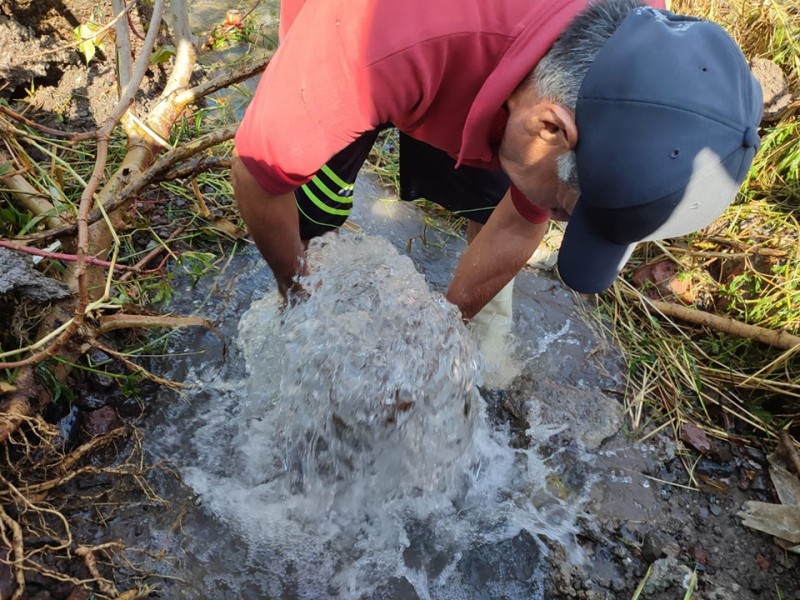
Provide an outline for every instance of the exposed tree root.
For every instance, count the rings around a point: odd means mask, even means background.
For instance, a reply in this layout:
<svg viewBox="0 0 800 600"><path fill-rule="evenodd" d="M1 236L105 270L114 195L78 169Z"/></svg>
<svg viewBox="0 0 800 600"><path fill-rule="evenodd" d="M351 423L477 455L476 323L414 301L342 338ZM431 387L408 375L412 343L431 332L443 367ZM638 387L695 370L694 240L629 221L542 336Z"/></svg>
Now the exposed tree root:
<svg viewBox="0 0 800 600"><path fill-rule="evenodd" d="M28 183L26 179L18 173L14 173L0 177L1 182L17 197L21 205L37 216L44 216L47 227L56 227L63 226L68 224L45 195L41 193ZM4 167L9 167L10 163L4 153L0 152L0 173Z"/></svg>
<svg viewBox="0 0 800 600"><path fill-rule="evenodd" d="M13 560L8 561L9 566L13 569L16 584L16 588L10 600L16 600L22 597L25 591L25 582L24 571L22 565L24 561L23 536L22 529L17 522L8 515L2 504L0 504L0 536L4 545L11 549L11 553ZM12 533L9 539L7 532Z"/></svg>
<svg viewBox="0 0 800 600"><path fill-rule="evenodd" d="M87 569L97 585L102 592L114 598L118 597L118 593L113 583L101 575L97 562L96 553L105 551L112 548L117 549L124 549L123 544L116 542L111 542L95 546L78 546L75 550L75 555L82 558Z"/></svg>
<svg viewBox="0 0 800 600"><path fill-rule="evenodd" d="M5 442L9 437L27 417L31 416L32 412L31 406L27 399L21 396L17 396L6 402L0 409L0 443Z"/></svg>
<svg viewBox="0 0 800 600"><path fill-rule="evenodd" d="M26 586L25 572L34 571L45 577L101 593L99 597L120 598L145 598L150 588L134 589L121 593L100 567L100 560L108 562L108 573L114 573L118 564L135 573L139 570L122 553L131 550L116 540L94 546L74 540L68 517L56 507L60 504L75 505L77 495L83 487L70 485L82 478L131 478L150 502L163 503L144 480L146 472L139 433L132 429L123 427L92 439L66 455L60 449L61 438L56 428L35 417L27 418L25 431L19 431L3 445L0 454L0 542L11 550L5 562L12 570L16 587L13 598L24 598ZM114 466L102 467L86 464L86 460L93 452L122 438L126 438L125 451ZM76 577L45 565L57 556L68 561L78 556L89 575L86 579ZM76 504L96 505L96 496L83 496Z"/></svg>
<svg viewBox="0 0 800 600"><path fill-rule="evenodd" d="M100 324L95 330L95 334L104 334L117 329L134 328L179 328L199 326L207 329L216 335L222 344L226 346L226 341L223 335L210 320L197 316L151 315L137 315L115 314L99 317Z"/></svg>
<svg viewBox="0 0 800 600"><path fill-rule="evenodd" d="M677 304L654 300L649 301L655 309L667 316L675 318L694 324L708 327L726 334L756 341L786 350L794 350L800 348L800 337L788 333L784 331L776 331L753 325L746 324L730 318L720 316Z"/></svg>
<svg viewBox="0 0 800 600"><path fill-rule="evenodd" d="M114 357L132 371L159 385L174 389L178 389L186 387L184 384L166 379L156 375L127 358L124 354L112 349L96 340L93 343L93 345L107 354Z"/></svg>

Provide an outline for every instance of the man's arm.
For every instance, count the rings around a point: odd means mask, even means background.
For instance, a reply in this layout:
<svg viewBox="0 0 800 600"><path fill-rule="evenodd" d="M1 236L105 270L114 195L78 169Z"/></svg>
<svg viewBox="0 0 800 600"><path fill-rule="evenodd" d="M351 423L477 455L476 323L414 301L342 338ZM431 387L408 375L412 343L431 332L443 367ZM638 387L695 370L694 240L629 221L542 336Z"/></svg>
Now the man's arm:
<svg viewBox="0 0 800 600"><path fill-rule="evenodd" d="M547 229L547 223L534 224L522 217L513 205L508 191L498 205L485 225L467 248L458 265L447 294L448 299L459 307L465 320L471 318L507 284L525 264L542 240Z"/></svg>
<svg viewBox="0 0 800 600"><path fill-rule="evenodd" d="M287 292L292 286L293 280L301 271L304 251L304 245L300 239L297 209L293 192L281 195L269 195L259 184L234 152L231 170L231 174L235 198L242 216L260 252L271 268L277 282L280 293L285 297Z"/></svg>

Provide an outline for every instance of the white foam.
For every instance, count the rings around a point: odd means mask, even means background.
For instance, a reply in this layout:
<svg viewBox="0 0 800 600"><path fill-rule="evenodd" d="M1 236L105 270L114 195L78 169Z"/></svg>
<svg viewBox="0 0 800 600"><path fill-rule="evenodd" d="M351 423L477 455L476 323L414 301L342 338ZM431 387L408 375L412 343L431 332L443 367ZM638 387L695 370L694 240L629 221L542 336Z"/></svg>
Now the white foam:
<svg viewBox="0 0 800 600"><path fill-rule="evenodd" d="M248 542L248 560L270 572L259 581L265 595L285 595L287 580L297 598L323 598L334 592L343 598L360 598L393 577L407 579L420 598L473 598L459 563L467 549L504 542L524 531L569 545L578 509L552 496L546 489L548 469L535 451L510 449L507 435L489 425L477 388L481 378L481 358L458 313L441 295L432 293L411 262L378 237L326 236L310 248L311 275L302 282L310 297L280 313L273 295L254 304L240 322L239 343L247 363L248 376L244 381L205 380L195 428L182 457L184 480L197 492L208 513L238 531ZM529 584L521 581L491 581L485 586L509 597L531 597ZM435 572L414 565L414 554L423 564L438 560L442 567ZM542 426L533 433L542 441L554 432ZM410 534L420 529L424 544Z"/></svg>

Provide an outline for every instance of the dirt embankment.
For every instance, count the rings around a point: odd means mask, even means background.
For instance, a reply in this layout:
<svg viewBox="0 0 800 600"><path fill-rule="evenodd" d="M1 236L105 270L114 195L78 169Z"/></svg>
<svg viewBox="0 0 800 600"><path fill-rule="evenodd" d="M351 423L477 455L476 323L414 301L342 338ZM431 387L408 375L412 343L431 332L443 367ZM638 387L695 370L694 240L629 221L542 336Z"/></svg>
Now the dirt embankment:
<svg viewBox="0 0 800 600"><path fill-rule="evenodd" d="M94 2L90 0L0 0L0 80L0 97L8 101L23 101L38 122L73 131L96 128L106 120L118 98L118 87L113 57L106 54L114 52L112 26L102 48L97 47L95 55L88 64L76 45L75 30L82 25L96 23L101 26L112 20L111 2ZM136 3L127 16L134 48L141 42L147 23L141 7L144 3ZM138 98L145 99L166 80L163 70L152 66L145 79Z"/></svg>

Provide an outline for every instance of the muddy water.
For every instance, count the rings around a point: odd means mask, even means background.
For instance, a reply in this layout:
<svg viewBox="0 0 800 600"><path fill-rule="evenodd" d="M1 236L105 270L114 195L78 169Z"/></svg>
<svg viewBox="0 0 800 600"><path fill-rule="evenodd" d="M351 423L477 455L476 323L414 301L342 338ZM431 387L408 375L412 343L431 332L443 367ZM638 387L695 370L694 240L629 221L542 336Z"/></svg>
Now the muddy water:
<svg viewBox="0 0 800 600"><path fill-rule="evenodd" d="M359 233L348 231L313 250L314 279L306 284L313 292L307 301L279 314L270 273L254 251L232 258L216 277L198 287L177 284L175 312L196 312L215 319L232 343L226 353L213 335L195 330L174 337L169 358L153 368L190 386L181 396L161 391L147 425L146 445L152 459L172 463L183 484L166 479L158 487L176 509L147 522L145 538L151 551L163 550L180 561L171 568L156 567L181 582L164 582L172 598L542 598L549 568L547 557L553 544L564 548L574 562L583 560L573 537L594 476L585 469L581 447L556 441L566 428L595 429L598 425L580 411L582 423L568 423L531 397L552 395L552 389L591 390L611 384L615 358L599 351L604 341L579 315L577 300L553 279L530 272L520 275L515 294L516 316L510 360L517 370L512 396L527 398L520 408L528 422L523 433L501 405L508 391L484 389L482 359L472 335L441 295L464 244L461 239L427 229L411 205L377 199L388 194L365 174L357 184L354 222Z"/></svg>
<svg viewBox="0 0 800 600"><path fill-rule="evenodd" d="M216 69L235 64L256 48L275 49L278 40L279 0L254 0L250 2L218 0L192 0L189 5L191 27L200 42L207 42L197 61L212 74ZM240 120L249 101L257 86L257 77L241 83L234 87L218 91L207 98L208 117L228 122L234 122ZM250 43L220 43L216 49L208 47L208 40L222 30L228 10L236 10L252 24L249 33Z"/></svg>

